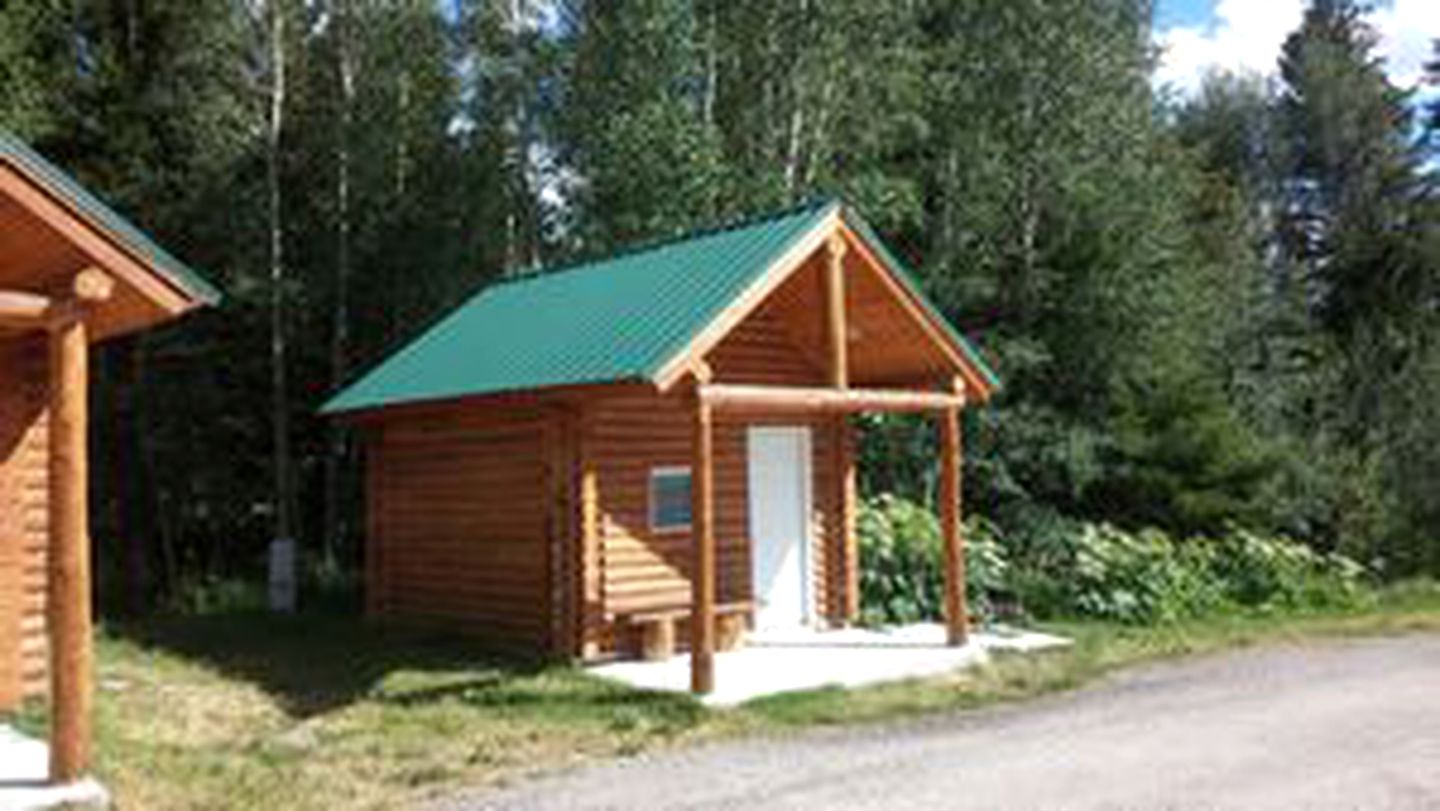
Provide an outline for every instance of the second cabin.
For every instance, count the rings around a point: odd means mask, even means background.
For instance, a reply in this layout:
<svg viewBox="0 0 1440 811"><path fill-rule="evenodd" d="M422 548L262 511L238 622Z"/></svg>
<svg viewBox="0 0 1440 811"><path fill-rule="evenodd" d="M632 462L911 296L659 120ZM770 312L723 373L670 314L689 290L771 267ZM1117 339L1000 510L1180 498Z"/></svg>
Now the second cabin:
<svg viewBox="0 0 1440 811"><path fill-rule="evenodd" d="M742 642L746 630L845 624L856 617L859 599L853 414L863 411L933 413L941 430L942 518L947 540L947 609L952 641L963 642L965 625L959 497L960 409L989 399L998 381L974 350L931 305L890 252L854 212L838 203L826 203L573 267L494 284L385 361L325 407L359 427L365 446L368 517L365 572L368 612L378 616L438 621L516 647L587 660L691 649L695 689L709 690L712 651Z"/></svg>

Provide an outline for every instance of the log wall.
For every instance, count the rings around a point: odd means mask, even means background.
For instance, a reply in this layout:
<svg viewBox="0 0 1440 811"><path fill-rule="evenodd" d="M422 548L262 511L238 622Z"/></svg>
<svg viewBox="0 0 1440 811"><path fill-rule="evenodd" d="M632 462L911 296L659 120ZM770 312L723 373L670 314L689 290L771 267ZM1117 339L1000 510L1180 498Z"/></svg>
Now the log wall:
<svg viewBox="0 0 1440 811"><path fill-rule="evenodd" d="M45 345L43 337L0 337L0 709L14 708L22 698L46 692L45 572L48 531L48 424L45 401Z"/></svg>
<svg viewBox="0 0 1440 811"><path fill-rule="evenodd" d="M372 614L426 621L440 621L505 647L544 651L554 645L552 515L555 472L551 454L555 421L545 412L470 408L396 421L372 429L367 445L369 473L368 609Z"/></svg>
<svg viewBox="0 0 1440 811"><path fill-rule="evenodd" d="M369 526L367 550L368 610L374 615L439 621L512 646L589 658L630 650L628 616L640 612L689 609L692 547L689 531L654 532L649 525L651 469L692 464L692 401L685 391L662 396L645 386L599 386L583 391L469 402L392 413L370 421L367 445ZM714 438L718 601L728 603L752 600L748 501L747 428L755 424L809 427L812 452L811 576L817 616L840 617L844 611L845 579L839 468L847 423L838 416L748 414L717 419ZM767 303L740 324L709 355L716 382L800 386L826 385L823 353L803 349L792 317ZM797 284L819 284L808 276Z"/></svg>

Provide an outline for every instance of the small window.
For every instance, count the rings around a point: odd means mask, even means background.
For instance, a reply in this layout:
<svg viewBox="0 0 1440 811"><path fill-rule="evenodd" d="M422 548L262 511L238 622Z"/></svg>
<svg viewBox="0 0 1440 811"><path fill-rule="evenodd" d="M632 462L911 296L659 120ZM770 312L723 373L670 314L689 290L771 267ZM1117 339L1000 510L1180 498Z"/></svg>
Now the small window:
<svg viewBox="0 0 1440 811"><path fill-rule="evenodd" d="M653 531L682 531L691 528L691 473L689 467L652 468L650 475L650 524Z"/></svg>

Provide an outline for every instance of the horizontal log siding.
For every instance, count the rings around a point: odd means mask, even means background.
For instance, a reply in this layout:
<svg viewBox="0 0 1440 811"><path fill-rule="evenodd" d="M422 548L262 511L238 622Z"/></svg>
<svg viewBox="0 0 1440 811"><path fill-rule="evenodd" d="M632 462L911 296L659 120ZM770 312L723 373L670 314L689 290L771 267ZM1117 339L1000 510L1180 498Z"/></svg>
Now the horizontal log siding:
<svg viewBox="0 0 1440 811"><path fill-rule="evenodd" d="M553 425L545 413L473 408L386 424L371 431L369 445L370 526L368 607L372 614L443 622L507 647L544 650L551 644L553 591L549 532L552 491L549 487L552 465L546 438Z"/></svg>
<svg viewBox="0 0 1440 811"><path fill-rule="evenodd" d="M802 386L822 386L828 383L824 365L820 362L822 346L817 345L806 352L794 340L799 327L792 323L795 319L783 319L777 309L778 305L774 302L765 304L733 330L713 352L710 360L717 382L727 383Z"/></svg>
<svg viewBox="0 0 1440 811"><path fill-rule="evenodd" d="M48 535L48 424L45 405L45 346L43 338L9 338L0 338L0 709L13 708L24 697L45 693L47 650L45 615L46 551Z"/></svg>

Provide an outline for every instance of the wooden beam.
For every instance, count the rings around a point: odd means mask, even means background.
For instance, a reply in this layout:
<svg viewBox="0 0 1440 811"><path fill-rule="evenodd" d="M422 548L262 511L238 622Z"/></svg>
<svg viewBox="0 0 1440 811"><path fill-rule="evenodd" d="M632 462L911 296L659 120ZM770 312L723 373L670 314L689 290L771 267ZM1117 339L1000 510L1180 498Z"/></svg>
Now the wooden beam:
<svg viewBox="0 0 1440 811"><path fill-rule="evenodd" d="M699 386L699 397L719 411L789 411L845 413L872 412L925 412L962 407L966 401L962 395L931 391L860 389L842 390L819 388L716 384Z"/></svg>
<svg viewBox="0 0 1440 811"><path fill-rule="evenodd" d="M90 560L87 454L88 338L85 321L77 317L54 327L50 339L50 496L49 505L50 537L47 604L50 633L50 694L51 700L50 779L57 784L75 781L88 766L91 728L92 678Z"/></svg>
<svg viewBox="0 0 1440 811"><path fill-rule="evenodd" d="M843 390L849 388L848 359L848 330L846 320L846 293L844 271L844 262L847 246L843 235L837 231L827 241L827 266L825 277L827 322L829 329L830 352L829 356L830 382L832 387Z"/></svg>
<svg viewBox="0 0 1440 811"><path fill-rule="evenodd" d="M961 522L961 467L962 441L959 407L945 409L940 415L940 453L941 475L940 487L942 535L944 544L945 590L944 601L948 643L952 646L965 645L968 635L968 622L966 600L966 579L963 536Z"/></svg>
<svg viewBox="0 0 1440 811"><path fill-rule="evenodd" d="M691 584L692 598L690 647L691 651L691 689L695 694L709 694L714 688L715 610L716 582L716 548L714 526L713 469L713 414L711 405L701 396L695 399L692 447L692 504L691 529L693 556Z"/></svg>
<svg viewBox="0 0 1440 811"><path fill-rule="evenodd" d="M54 304L50 298L26 292L12 291L0 291L0 328L31 330L48 327Z"/></svg>
<svg viewBox="0 0 1440 811"><path fill-rule="evenodd" d="M840 532L843 575L842 591L843 597L840 608L841 620L848 623L856 621L859 615L859 561L858 538L856 531L857 505L857 470L855 461L854 430L848 418L843 415L836 419L838 429L836 443L838 459Z"/></svg>

